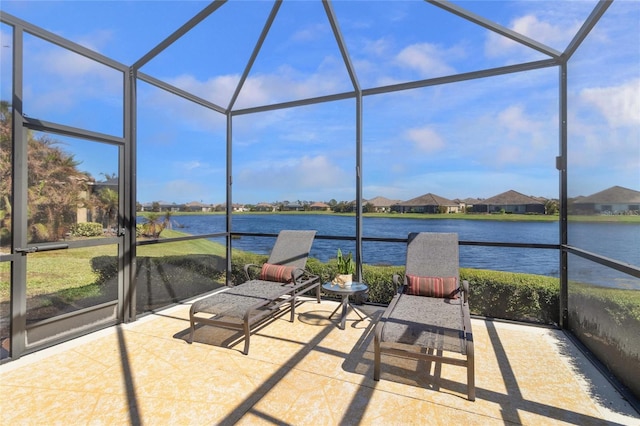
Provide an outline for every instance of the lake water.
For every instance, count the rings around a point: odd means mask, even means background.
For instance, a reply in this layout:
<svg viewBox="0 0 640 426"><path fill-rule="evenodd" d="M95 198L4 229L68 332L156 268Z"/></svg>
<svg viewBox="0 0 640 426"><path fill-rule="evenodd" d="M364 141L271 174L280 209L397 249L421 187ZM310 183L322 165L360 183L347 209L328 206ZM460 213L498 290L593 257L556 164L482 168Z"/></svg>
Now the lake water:
<svg viewBox="0 0 640 426"><path fill-rule="evenodd" d="M409 232L457 232L461 241L554 244L558 243L559 227L558 222L516 222L449 219L412 219L363 217L363 237L406 238ZM460 263L462 267L529 273L558 277L559 273L559 252L555 250L469 246L461 245L460 250ZM569 243L575 246L620 261L640 266L640 224L599 223L580 223L569 224ZM245 214L232 216L233 232L262 233L277 233L283 229L315 229L318 236L354 236L356 223L354 216L343 216L308 214L282 215L258 215ZM571 255L570 260L570 279L602 285L640 289L640 280ZM406 244L401 243L365 242L363 244L363 262L369 264L404 265ZM225 215L197 215L193 216L176 216L172 218L175 229L191 234L204 234L225 231ZM333 257L339 247L344 252L355 251L354 241L325 240L316 238L310 255L324 262ZM242 237L232 241L234 248L267 255L274 242L273 238L255 237Z"/></svg>

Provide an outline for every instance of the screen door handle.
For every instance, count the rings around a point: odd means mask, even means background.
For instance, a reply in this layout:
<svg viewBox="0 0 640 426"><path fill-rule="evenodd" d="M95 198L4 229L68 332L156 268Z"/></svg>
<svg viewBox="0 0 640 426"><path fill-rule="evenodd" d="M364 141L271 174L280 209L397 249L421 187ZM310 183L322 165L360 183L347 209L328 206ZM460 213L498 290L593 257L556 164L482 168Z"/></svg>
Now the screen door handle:
<svg viewBox="0 0 640 426"><path fill-rule="evenodd" d="M15 248L15 252L25 255L30 253L55 250L68 249L70 245L66 244L50 244L52 245L39 246L35 246L24 248Z"/></svg>

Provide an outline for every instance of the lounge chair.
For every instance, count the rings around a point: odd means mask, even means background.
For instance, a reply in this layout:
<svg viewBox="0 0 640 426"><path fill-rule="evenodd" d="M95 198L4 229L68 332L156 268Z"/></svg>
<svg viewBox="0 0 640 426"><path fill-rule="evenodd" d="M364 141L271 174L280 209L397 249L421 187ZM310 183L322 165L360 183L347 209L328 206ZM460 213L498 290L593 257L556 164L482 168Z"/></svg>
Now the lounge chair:
<svg viewBox="0 0 640 426"><path fill-rule="evenodd" d="M408 239L405 275L401 282L399 275L393 277L399 289L376 326L374 338L374 380L380 380L381 358L382 353L396 356L456 365L466 367L467 371L467 396L470 401L475 400L474 359L473 341L468 302L468 282L459 280L459 255L457 234L445 233L411 233ZM454 352L464 355L455 357L447 356L443 352Z"/></svg>
<svg viewBox="0 0 640 426"><path fill-rule="evenodd" d="M280 312L280 306L290 303L290 321L294 323L295 305L300 295L316 289L317 302L320 303L320 279L304 270L309 253L316 231L301 231L283 230L279 234L267 262L260 267L252 264L244 265L248 280L244 283L218 292L193 303L190 310L190 334L188 342L192 344L196 323L240 330L244 331L245 341L243 353L248 354L252 326ZM252 268L258 268L260 272L256 279L251 279Z"/></svg>

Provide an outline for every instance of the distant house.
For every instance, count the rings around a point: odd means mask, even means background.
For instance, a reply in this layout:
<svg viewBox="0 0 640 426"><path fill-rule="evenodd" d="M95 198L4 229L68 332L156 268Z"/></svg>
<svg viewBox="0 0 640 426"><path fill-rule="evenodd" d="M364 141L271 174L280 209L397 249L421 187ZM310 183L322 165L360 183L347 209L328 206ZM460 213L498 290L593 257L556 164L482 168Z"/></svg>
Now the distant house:
<svg viewBox="0 0 640 426"><path fill-rule="evenodd" d="M456 198L456 199L452 200L458 203L460 207L460 211L468 212L472 212L475 210L473 209L475 205L481 203L482 200L475 198L469 198L461 199Z"/></svg>
<svg viewBox="0 0 640 426"><path fill-rule="evenodd" d="M304 209L303 205L299 203L286 203L282 205L282 210L285 211L303 211Z"/></svg>
<svg viewBox="0 0 640 426"><path fill-rule="evenodd" d="M378 196L364 202L364 204L369 204L373 205L375 212L379 213L390 212L392 206L396 204L401 202L401 200L393 200L380 196Z"/></svg>
<svg viewBox="0 0 640 426"><path fill-rule="evenodd" d="M155 202L145 203L141 205L141 211L152 212L157 205L157 212L176 212L180 211L181 206L175 203L171 203L164 201L157 201Z"/></svg>
<svg viewBox="0 0 640 426"><path fill-rule="evenodd" d="M640 213L640 191L630 189L619 186L614 186L589 196L577 198L572 204L570 210L572 214L619 214Z"/></svg>
<svg viewBox="0 0 640 426"><path fill-rule="evenodd" d="M454 201L434 194L428 193L410 200L397 203L392 206L392 210L401 213L458 213L460 210L460 205Z"/></svg>
<svg viewBox="0 0 640 426"><path fill-rule="evenodd" d="M314 202L309 206L310 210L315 211L329 211L332 209L331 208L328 204L321 202Z"/></svg>
<svg viewBox="0 0 640 426"><path fill-rule="evenodd" d="M189 202L184 205L184 209L185 211L196 212L208 212L212 211L212 207L211 205L207 205L203 203L195 201L191 201L193 202Z"/></svg>
<svg viewBox="0 0 640 426"><path fill-rule="evenodd" d="M541 214L545 214L545 203L539 199L525 195L513 190L510 190L490 198L481 201L473 207L473 212L484 213L496 213L504 211L505 213L522 214L530 213Z"/></svg>
<svg viewBox="0 0 640 426"><path fill-rule="evenodd" d="M277 209L274 205L267 203L261 202L254 206L254 210L256 211L265 212L273 212Z"/></svg>

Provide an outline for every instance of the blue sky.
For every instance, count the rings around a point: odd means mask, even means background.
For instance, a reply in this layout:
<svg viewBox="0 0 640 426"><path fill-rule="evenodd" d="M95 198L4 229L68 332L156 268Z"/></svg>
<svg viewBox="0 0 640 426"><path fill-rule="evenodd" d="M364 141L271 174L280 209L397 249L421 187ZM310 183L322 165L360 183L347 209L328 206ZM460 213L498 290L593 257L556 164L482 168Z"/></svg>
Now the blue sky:
<svg viewBox="0 0 640 426"><path fill-rule="evenodd" d="M430 192L448 198L489 197L511 189L534 196L558 197L558 178L554 160L559 151L558 114L558 69L554 68L365 97L363 101L363 196L407 200ZM640 189L640 1L615 1L569 65L569 196L588 195L615 185ZM355 100L348 100L233 117L233 202L355 200ZM337 1L332 3L360 85L365 89L544 59L545 55L515 43L421 1ZM142 82L138 84L138 201L156 201L221 203L225 201L225 117ZM233 109L237 109L351 91L352 85L320 1L284 1ZM130 66L208 4L196 1L2 1L1 10ZM226 108L273 3L261 1L231 1L143 67L141 71ZM122 135L122 74L28 35L25 39L25 112L34 117L115 135ZM562 52L597 3L593 1L463 1L456 4ZM117 148L65 140L85 168L95 176L116 171ZM2 24L2 99L9 97L10 27Z"/></svg>

